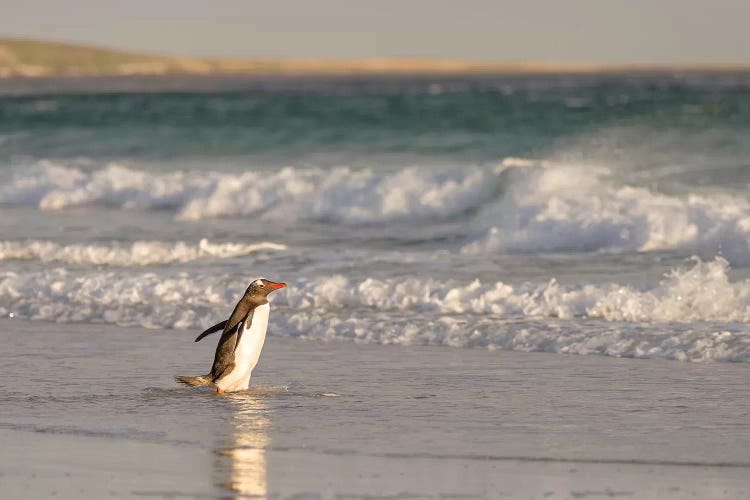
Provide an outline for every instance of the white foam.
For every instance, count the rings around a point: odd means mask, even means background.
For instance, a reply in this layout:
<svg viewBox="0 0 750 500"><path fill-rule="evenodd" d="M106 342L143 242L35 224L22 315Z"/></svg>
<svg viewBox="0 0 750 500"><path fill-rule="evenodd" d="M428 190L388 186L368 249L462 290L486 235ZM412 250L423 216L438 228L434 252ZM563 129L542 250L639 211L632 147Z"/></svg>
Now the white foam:
<svg viewBox="0 0 750 500"><path fill-rule="evenodd" d="M182 172L163 174L154 174L114 164L90 173L46 161L17 173L0 188L0 202L9 204L37 206L44 210L57 210L77 206L96 204L126 208L168 208L181 206L192 194L210 188L210 177L196 176L189 178Z"/></svg>
<svg viewBox="0 0 750 500"><path fill-rule="evenodd" d="M610 171L602 166L558 165L510 159L497 170L512 178L511 187L500 201L484 207L478 218L488 229L482 237L465 245L461 252L468 254L543 251L647 251L679 249L685 251L720 251L733 262L750 263L750 202L747 198L725 193L693 193L682 196L663 194L644 187L622 186L614 182Z"/></svg>
<svg viewBox="0 0 750 500"><path fill-rule="evenodd" d="M473 314L512 317L595 318L610 321L643 322L688 322L695 321L750 322L750 281L729 282L729 263L721 257L707 263L695 258L691 267L674 270L656 287L644 290L615 284L603 286L592 285L562 286L552 279L546 285L526 284L515 286L501 282L485 283L476 280L468 284L448 284L434 280L407 279L389 280L368 279L358 283L353 283L341 276L311 282L303 287L291 287L285 298L293 308L366 307L384 311L399 310L414 310L452 314Z"/></svg>
<svg viewBox="0 0 750 500"><path fill-rule="evenodd" d="M368 279L356 282L342 276L298 281L281 293L272 295L271 332L297 336L388 344L423 344L470 347L695 360L750 361L750 280L730 282L728 262L720 258L707 262L695 259L689 265L671 272L657 286L641 289L617 284L564 286L553 280L543 284L461 283L416 279ZM118 271L78 271L59 269L33 272L0 274L0 315L37 320L99 322L150 327L200 330L227 316L242 293L245 282L229 275L221 277L184 273L161 274Z"/></svg>
<svg viewBox="0 0 750 500"><path fill-rule="evenodd" d="M390 174L379 174L369 170L356 170L345 167L326 169L301 169L289 167L274 171L251 171L234 174L214 172L191 172L149 173L114 164L90 173L45 162L15 175L0 188L0 203L40 207L44 210L59 210L76 206L96 204L128 209L170 208L175 210L178 218L188 220L253 214L266 219L299 219L332 220L348 223L375 222L450 216L467 210L493 197L498 179L492 171L478 168L459 169L450 172L432 173L413 168Z"/></svg>
<svg viewBox="0 0 750 500"><path fill-rule="evenodd" d="M450 315L406 320L386 314L372 320L363 320L361 313L334 316L330 314L312 313L295 313L279 319L275 328L291 335L330 341L339 340L391 345L428 345L499 350L642 358L651 359L655 358L697 362L714 361L750 362L750 335L745 331L714 329L710 327L698 328L671 328L667 331L640 326L561 322L557 320L534 320L512 321L478 317L458 317Z"/></svg>
<svg viewBox="0 0 750 500"><path fill-rule="evenodd" d="M721 253L734 263L750 263L750 199L725 192L696 191L682 195L666 194L646 187L630 186L616 182L607 166L566 165L520 158L507 158L498 168L462 167L447 171L415 167L389 173L343 167L329 169L289 167L271 171L250 171L234 174L215 172L147 172L113 164L90 173L45 162L34 167L14 171L0 187L0 203L38 207L44 210L60 210L70 207L93 204L129 209L171 209L179 219L192 220L217 217L253 215L263 220L312 220L351 224L399 221L423 224L427 220L465 218L465 227L474 233L459 249L466 254L554 251L668 251Z"/></svg>
<svg viewBox="0 0 750 500"><path fill-rule="evenodd" d="M214 243L202 238L197 244L182 242L138 241L128 244L123 244L114 242L94 244L70 244L66 245L50 241L39 240L23 241L0 241L0 260L39 260L43 262L61 262L71 264L85 264L119 266L143 266L190 262L198 259L211 258L230 258L244 256L263 251L278 251L287 249L285 245L271 242L250 243Z"/></svg>

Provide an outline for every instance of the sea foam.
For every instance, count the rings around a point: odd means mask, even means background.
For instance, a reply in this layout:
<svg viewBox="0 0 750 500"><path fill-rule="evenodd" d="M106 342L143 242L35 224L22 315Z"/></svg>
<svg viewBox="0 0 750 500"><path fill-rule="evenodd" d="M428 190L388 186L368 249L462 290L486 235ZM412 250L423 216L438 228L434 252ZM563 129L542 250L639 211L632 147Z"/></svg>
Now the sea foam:
<svg viewBox="0 0 750 500"><path fill-rule="evenodd" d="M610 321L633 322L689 322L693 321L750 322L750 281L730 282L729 277L729 263L721 257L707 263L696 258L689 267L672 270L657 286L641 290L619 284L562 286L554 278L544 284L511 285L502 282L482 283L479 279L467 284L447 284L438 280L410 278L385 280L372 278L354 283L341 276L310 281L303 286L290 288L284 299L294 309L368 308L383 311L402 311L413 310L446 314L465 314L510 317L595 318Z"/></svg>
<svg viewBox="0 0 750 500"><path fill-rule="evenodd" d="M471 255L523 252L631 251L640 252L676 250L686 253L720 253L735 264L750 264L750 200L734 193L696 190L685 194L667 194L648 187L621 184L607 166L554 163L509 157L496 167L464 167L446 170L412 167L395 172L340 167L327 169L288 167L271 171L254 170L238 173L176 171L163 173L146 172L114 164L89 173L47 162L12 174L0 189L0 203L56 210L91 204L127 209L169 209L180 220L252 216L261 221L314 221L347 225L384 224L396 221L421 225L427 222L463 220L468 236L449 250Z"/></svg>
<svg viewBox="0 0 750 500"><path fill-rule="evenodd" d="M234 174L215 172L189 172L151 173L113 164L90 173L45 162L27 171L17 172L0 190L0 203L38 207L44 210L59 210L71 207L96 204L128 209L174 209L178 219L188 220L256 214L267 220L329 220L346 223L381 222L397 220L448 217L470 209L495 196L497 178L492 171L475 167L439 173L430 173L413 168L387 174L341 167L328 169L288 167L273 171L250 171Z"/></svg>
<svg viewBox="0 0 750 500"><path fill-rule="evenodd" d="M272 299L275 311L271 318L271 331L292 336L386 344L422 344L637 357L657 357L673 359L750 361L750 280L730 282L728 262L720 258L706 262L696 259L686 266L672 271L656 286L641 289L617 284L599 285L587 284L563 286L553 279L546 283L516 285L500 282L444 282L428 279L367 279L355 282L342 276L298 280ZM61 269L19 273L6 272L0 275L0 315L59 322L103 322L129 326L200 330L227 316L247 283L239 283L234 276L201 275L184 272L167 274L123 272L118 270L77 272Z"/></svg>
<svg viewBox="0 0 750 500"><path fill-rule="evenodd" d="M485 205L478 217L481 226L489 227L481 237L463 246L462 252L469 254L542 251L647 251L679 249L685 251L720 251L733 262L750 263L750 202L744 197L722 193L691 193L681 196L664 194L644 187L624 186L614 182L611 171L605 167L555 164L527 160L507 159L497 170L511 176L511 187L498 202Z"/></svg>
<svg viewBox="0 0 750 500"><path fill-rule="evenodd" d="M190 262L198 259L217 258L221 259L244 256L263 251L279 251L287 249L286 245L271 242L249 243L234 243L230 242L214 243L202 238L197 244L184 242L140 241L127 244L114 242L90 244L62 244L50 241L39 240L23 241L0 241L0 260L38 260L44 262L58 262L70 264L84 264L118 266L143 266Z"/></svg>

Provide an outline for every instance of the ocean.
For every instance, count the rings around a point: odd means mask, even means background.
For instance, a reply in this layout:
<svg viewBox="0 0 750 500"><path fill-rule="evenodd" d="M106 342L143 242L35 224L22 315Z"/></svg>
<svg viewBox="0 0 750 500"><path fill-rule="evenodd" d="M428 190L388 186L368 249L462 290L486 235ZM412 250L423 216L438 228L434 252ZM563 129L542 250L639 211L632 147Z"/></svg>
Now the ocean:
<svg viewBox="0 0 750 500"><path fill-rule="evenodd" d="M142 92L18 91L0 98L0 262L0 316L39 321L100 323L198 331L222 319L249 281L259 276L290 282L289 292L275 298L272 335L385 344L425 345L702 361L750 361L750 283L747 270L750 260L750 76L614 75L458 78L272 79L233 82L234 87L204 81L200 90Z"/></svg>
<svg viewBox="0 0 750 500"><path fill-rule="evenodd" d="M642 498L747 498L750 437L750 74L679 74L322 78L310 77L12 81L0 83L0 309L6 367L0 385L0 430L15 447L16 461L3 469L19 498L51 489L72 498L87 488L90 495L283 497L308 492L315 498L487 497L578 498L600 494L643 494ZM170 377L208 371L215 341L191 342L200 331L226 318L249 282L258 277L289 283L287 289L273 295L269 334L251 395L223 397L179 386ZM123 452L125 442L133 454L203 457L169 470L152 458L144 485L110 482L141 459L98 466L97 445L109 460ZM73 469L63 456L56 463L79 482L38 465L57 446L77 456Z"/></svg>

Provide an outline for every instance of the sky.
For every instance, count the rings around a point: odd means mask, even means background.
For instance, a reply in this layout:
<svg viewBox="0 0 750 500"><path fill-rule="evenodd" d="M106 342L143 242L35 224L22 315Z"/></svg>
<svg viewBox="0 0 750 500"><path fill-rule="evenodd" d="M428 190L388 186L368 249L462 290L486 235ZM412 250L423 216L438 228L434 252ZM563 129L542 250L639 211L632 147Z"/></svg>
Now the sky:
<svg viewBox="0 0 750 500"><path fill-rule="evenodd" d="M750 0L369 0L126 0L0 0L0 35L85 43L128 50L186 56L358 58L414 57L506 61L628 63L750 63Z"/></svg>

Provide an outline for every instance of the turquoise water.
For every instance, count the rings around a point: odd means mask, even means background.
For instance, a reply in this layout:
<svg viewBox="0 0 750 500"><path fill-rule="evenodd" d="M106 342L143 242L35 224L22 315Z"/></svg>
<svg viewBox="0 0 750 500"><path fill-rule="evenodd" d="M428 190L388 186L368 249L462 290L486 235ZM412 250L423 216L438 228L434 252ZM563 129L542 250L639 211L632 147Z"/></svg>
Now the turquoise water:
<svg viewBox="0 0 750 500"><path fill-rule="evenodd" d="M249 81L235 86L237 90L201 92L120 92L13 95L0 99L0 156L5 162L19 157L42 158L179 158L195 156L302 155L314 153L397 154L459 158L475 161L494 161L505 156L548 156L585 137L598 136L602 130L623 129L630 133L613 144L594 139L591 148L644 147L663 154L675 154L674 145L709 154L747 153L750 123L749 80L747 74L709 77L638 76L465 78L457 79L367 79ZM725 136L699 148L691 139L706 132Z"/></svg>

